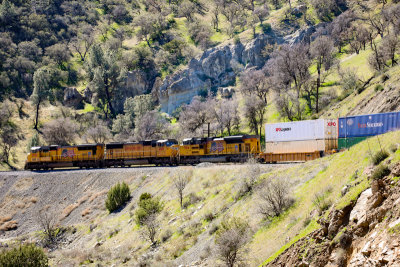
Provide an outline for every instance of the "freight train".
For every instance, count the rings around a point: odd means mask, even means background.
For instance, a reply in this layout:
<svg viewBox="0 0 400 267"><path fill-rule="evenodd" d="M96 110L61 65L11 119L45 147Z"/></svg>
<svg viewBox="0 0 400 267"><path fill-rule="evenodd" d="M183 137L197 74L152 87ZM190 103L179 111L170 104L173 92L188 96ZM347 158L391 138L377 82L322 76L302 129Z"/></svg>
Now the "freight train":
<svg viewBox="0 0 400 267"><path fill-rule="evenodd" d="M75 167L85 168L120 167L139 165L154 165L158 166L196 164L203 162L221 163L226 162L243 162L253 157L260 162L270 163L307 161L316 159L324 155L348 148L369 137L400 129L400 112L385 113L345 117L337 119L325 119L266 124L265 129L265 151L261 152L260 140L259 136L246 135L206 138L186 138L180 145L175 139L157 140L148 140L136 142L99 144L90 144L71 146L59 146L55 145L49 146L33 147L27 158L25 169L33 170Z"/></svg>
<svg viewBox="0 0 400 267"><path fill-rule="evenodd" d="M159 140L149 140L137 142L98 144L90 144L71 146L49 146L33 147L29 154L25 165L25 169L36 170L45 170L57 168L64 168L77 167L84 168L121 167L139 165L171 166L176 165L197 164L203 162L242 162L246 161L251 157L255 157L261 153L260 140L259 136L245 135L239 135L220 138L194 138L184 139L181 145L175 139Z"/></svg>

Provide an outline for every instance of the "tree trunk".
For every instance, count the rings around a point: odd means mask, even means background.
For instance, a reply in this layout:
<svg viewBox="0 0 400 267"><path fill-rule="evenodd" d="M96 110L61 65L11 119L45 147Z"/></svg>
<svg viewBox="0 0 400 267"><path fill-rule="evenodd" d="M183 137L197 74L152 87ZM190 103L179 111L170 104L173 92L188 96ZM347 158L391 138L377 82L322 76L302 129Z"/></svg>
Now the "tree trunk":
<svg viewBox="0 0 400 267"><path fill-rule="evenodd" d="M318 115L319 111L319 94L320 82L321 70L321 66L319 66L318 69L317 85L316 88L316 112Z"/></svg>
<svg viewBox="0 0 400 267"><path fill-rule="evenodd" d="M111 116L112 118L115 115L114 110L112 106L110 93L109 90L109 86L106 80L105 81L105 89L108 105L110 110Z"/></svg>
<svg viewBox="0 0 400 267"><path fill-rule="evenodd" d="M38 126L39 114L40 102L39 100L36 106L36 115L34 129L37 130L38 130Z"/></svg>

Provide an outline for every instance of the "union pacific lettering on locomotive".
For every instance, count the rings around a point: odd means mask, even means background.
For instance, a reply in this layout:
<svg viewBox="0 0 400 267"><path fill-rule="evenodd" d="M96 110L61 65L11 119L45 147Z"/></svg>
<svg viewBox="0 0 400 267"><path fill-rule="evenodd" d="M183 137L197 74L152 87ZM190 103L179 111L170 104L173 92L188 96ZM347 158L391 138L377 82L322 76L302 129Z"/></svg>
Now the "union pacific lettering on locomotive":
<svg viewBox="0 0 400 267"><path fill-rule="evenodd" d="M313 160L327 154L348 148L353 145L364 140L369 137L400 129L400 112L385 113L343 117L336 119L325 119L265 124L265 150L261 152L260 137L252 135L242 135L223 137L201 138L187 138L180 144L175 139L155 140L148 140L136 142L97 144L86 144L71 146L60 146L56 145L33 147L27 158L25 169L33 170L76 167L83 168L89 168L120 167L140 165L154 165L158 166L196 164L203 162L223 163L228 162L244 162L253 157L260 162L272 163L281 162L293 162Z"/></svg>

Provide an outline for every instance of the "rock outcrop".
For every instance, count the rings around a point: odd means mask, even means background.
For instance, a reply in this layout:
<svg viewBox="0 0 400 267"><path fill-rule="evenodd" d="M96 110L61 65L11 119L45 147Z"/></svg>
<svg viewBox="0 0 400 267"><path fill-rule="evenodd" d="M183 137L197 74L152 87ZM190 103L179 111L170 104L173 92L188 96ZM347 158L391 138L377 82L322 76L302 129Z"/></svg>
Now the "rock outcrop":
<svg viewBox="0 0 400 267"><path fill-rule="evenodd" d="M399 173L400 163L392 167L392 174L380 180L373 180L370 188L361 193L357 201L340 210L332 210L327 219L321 218L318 222L322 227L301 239L266 266L328 266L332 267L347 266L359 267L366 266L400 266L400 196L400 184L391 178Z"/></svg>
<svg viewBox="0 0 400 267"><path fill-rule="evenodd" d="M69 87L64 89L64 97L63 104L69 107L80 108L84 107L83 106L83 96L79 93L77 89L72 87Z"/></svg>
<svg viewBox="0 0 400 267"><path fill-rule="evenodd" d="M233 44L222 45L206 50L200 57L192 59L187 67L167 77L162 81L159 77L155 82L152 90L154 95L161 105L162 112L171 113L182 104L189 103L193 97L202 92L206 92L212 90L216 91L235 84L238 70L253 68L261 68L269 58L264 52L266 45L287 43L292 45L300 42L304 40L308 41L317 29L326 25L322 24L315 27L312 26L305 29L299 30L293 34L282 38L273 32L269 34L261 34L245 45L240 42Z"/></svg>
<svg viewBox="0 0 400 267"><path fill-rule="evenodd" d="M170 76L167 76L164 81L158 80L154 83L153 91L161 106L162 111L169 113L173 112L176 108L185 103L189 103L193 97L204 91L216 90L221 87L226 87L235 83L236 77L235 69L242 67L248 68L255 67L262 67L268 57L261 53L267 44L275 44L279 39L273 35L261 35L245 45L241 43L231 44L212 48L204 52L201 57L192 59L189 64L188 67Z"/></svg>

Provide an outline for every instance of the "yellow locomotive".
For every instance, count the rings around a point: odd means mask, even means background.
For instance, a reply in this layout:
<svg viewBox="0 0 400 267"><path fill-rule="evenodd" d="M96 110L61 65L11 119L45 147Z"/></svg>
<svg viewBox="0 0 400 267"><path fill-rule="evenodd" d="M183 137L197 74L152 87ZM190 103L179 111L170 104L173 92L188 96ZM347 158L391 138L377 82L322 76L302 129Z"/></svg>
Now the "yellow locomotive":
<svg viewBox="0 0 400 267"><path fill-rule="evenodd" d="M177 159L178 150L176 146L179 143L174 139L168 139L166 140L150 140L128 143L114 143L106 144L105 165L106 167L115 166L113 167L121 166L144 165L150 164L161 165L169 164L170 165L178 164Z"/></svg>
<svg viewBox="0 0 400 267"><path fill-rule="evenodd" d="M179 154L179 162L182 164L196 164L202 162L244 162L250 157L257 157L261 150L259 136L241 135L238 136L232 136L220 138L192 138L184 139L182 145L180 145Z"/></svg>
<svg viewBox="0 0 400 267"><path fill-rule="evenodd" d="M37 147L33 147L28 155L27 161L25 165L25 169L35 169L39 170L41 169L45 170L49 169L71 167L103 167L104 151L104 144L82 144L84 145L68 146L57 146L57 145Z"/></svg>

